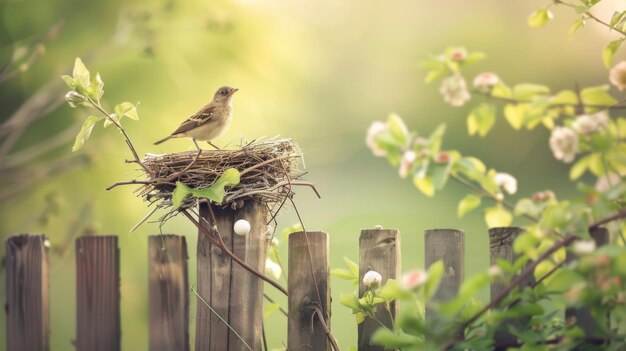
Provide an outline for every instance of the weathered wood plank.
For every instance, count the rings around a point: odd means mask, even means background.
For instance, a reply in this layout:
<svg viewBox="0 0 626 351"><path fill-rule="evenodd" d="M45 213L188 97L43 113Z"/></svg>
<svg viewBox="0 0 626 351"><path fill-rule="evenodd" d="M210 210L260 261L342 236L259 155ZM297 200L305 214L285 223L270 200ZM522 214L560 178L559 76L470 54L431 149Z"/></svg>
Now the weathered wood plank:
<svg viewBox="0 0 626 351"><path fill-rule="evenodd" d="M497 264L497 259L505 260L511 263L515 262L520 256L513 251L513 244L518 235L523 232L523 228L513 227L498 227L489 229L490 257L490 263L492 266ZM518 327L524 327L524 324L514 323L506 321L501 324L501 328L497 331L494 337L496 346L500 344L508 345L516 342L517 338L506 330L509 325L515 325ZM500 292L504 288L504 284L500 282L491 282L491 299L493 300ZM534 275L529 275L520 285L520 289L524 289L526 286L530 286L535 283Z"/></svg>
<svg viewBox="0 0 626 351"><path fill-rule="evenodd" d="M189 293L187 269L187 250L185 237L174 235L154 235L149 237L148 253L149 269L149 351L186 351L190 350L189 339Z"/></svg>
<svg viewBox="0 0 626 351"><path fill-rule="evenodd" d="M289 235L288 282L288 310L289 314L288 321L288 350L308 350L321 351L330 349L330 343L320 322L314 315L316 307L321 309L326 324L330 329L330 296L328 242L328 234L323 232L299 232ZM311 261L309 257L309 250L311 254Z"/></svg>
<svg viewBox="0 0 626 351"><path fill-rule="evenodd" d="M382 279L381 285L384 285L388 279L399 279L401 272L400 257L400 234L398 230L394 229L362 229L359 241L359 273L360 278L359 287L359 296L363 296L367 290L362 280L365 273L371 270L381 273ZM374 332L380 328L380 324L376 321L367 317L366 320L358 325L358 349L362 351L383 351L384 347L371 344L370 339ZM398 305L395 301L390 304L390 311L388 311L380 304L375 313L376 319L381 322L389 328L393 328L393 321L398 309Z"/></svg>
<svg viewBox="0 0 626 351"><path fill-rule="evenodd" d="M261 346L263 284L258 278L235 262L225 253L209 241L203 233L199 231L198 252L198 294L196 334L196 350L208 351L223 350L259 350ZM265 205L250 200L240 209L235 211L229 208L212 207L217 223L217 229L224 243L234 254L259 271L263 273L269 240L267 236L269 213ZM233 228L234 222L239 219L247 219L251 225L251 232L245 236L240 236L234 233ZM208 205L200 204L200 215L202 224L209 228L210 217Z"/></svg>
<svg viewBox="0 0 626 351"><path fill-rule="evenodd" d="M8 351L49 351L49 337L50 333L49 314L49 288L48 265L48 249L45 236L41 235L34 235L25 234L10 237L5 241L6 251L6 310L7 335L6 343Z"/></svg>
<svg viewBox="0 0 626 351"><path fill-rule="evenodd" d="M81 351L119 351L121 338L120 319L120 292L119 253L117 236L86 236L76 239L77 301L77 321L76 350Z"/></svg>
<svg viewBox="0 0 626 351"><path fill-rule="evenodd" d="M438 289L433 298L434 300L439 301L447 300L456 296L460 287L464 280L464 246L464 231L455 229L429 229L425 231L425 267L429 267L437 261L442 260L444 264L444 273Z"/></svg>

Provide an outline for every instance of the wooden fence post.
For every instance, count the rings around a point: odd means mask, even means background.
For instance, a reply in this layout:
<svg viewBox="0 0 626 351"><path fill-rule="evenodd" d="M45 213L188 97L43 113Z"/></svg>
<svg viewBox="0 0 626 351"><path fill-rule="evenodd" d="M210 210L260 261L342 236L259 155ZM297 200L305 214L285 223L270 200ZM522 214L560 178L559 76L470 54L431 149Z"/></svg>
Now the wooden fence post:
<svg viewBox="0 0 626 351"><path fill-rule="evenodd" d="M324 326L316 316L315 311L321 309L326 326L330 329L330 296L328 242L328 234L323 232L299 232L289 235L288 274L288 350L312 350L316 351L329 350L331 345L325 332Z"/></svg>
<svg viewBox="0 0 626 351"><path fill-rule="evenodd" d="M565 313L566 319L571 318L576 318L576 325L584 331L586 336L595 337L601 337L603 333L591 313L589 309L583 308L567 308ZM597 247L603 246L609 244L609 233L607 229L599 227L589 233L595 242ZM577 259L576 255L569 251L567 253L567 260L569 261Z"/></svg>
<svg viewBox="0 0 626 351"><path fill-rule="evenodd" d="M174 235L151 235L149 239L148 251L149 269L149 351L189 351L189 294L187 270L187 250L185 237Z"/></svg>
<svg viewBox="0 0 626 351"><path fill-rule="evenodd" d="M492 266L497 264L498 259L504 260L513 263L521 256L513 251L513 244L518 235L523 232L523 228L513 227L497 227L489 229L490 257L490 263ZM496 350L500 350L496 345L503 344L511 344L516 342L517 338L507 330L507 325L517 325L510 322L504 321L496 332L494 338L495 340ZM493 300L500 292L504 287L503 283L495 282L491 282L491 299ZM520 285L520 290L535 283L534 275L529 275ZM517 327L524 327L519 325Z"/></svg>
<svg viewBox="0 0 626 351"><path fill-rule="evenodd" d="M359 241L359 296L363 296L367 289L362 281L364 274L371 270L375 271L381 274L382 278L381 286L389 279L398 279L401 273L400 262L400 234L398 230L394 229L362 229ZM365 351L381 351L385 349L380 346L370 344L371 337L376 330L381 327L379 323L367 317L364 322L358 325L358 350ZM390 304L390 311L388 312L382 304L378 306L375 315L376 319L391 329L393 328L393 319L397 313L398 305L395 301Z"/></svg>
<svg viewBox="0 0 626 351"><path fill-rule="evenodd" d="M49 313L48 246L44 235L22 235L9 237L6 241L6 295L7 301L6 308L7 338L6 343L8 351L49 351L49 336L50 332Z"/></svg>
<svg viewBox="0 0 626 351"><path fill-rule="evenodd" d="M76 347L77 351L119 351L121 335L120 322L120 286L118 241L116 236L86 236L76 239L77 301L77 324Z"/></svg>
<svg viewBox="0 0 626 351"><path fill-rule="evenodd" d="M439 287L433 298L434 300L441 301L450 299L456 296L460 287L464 280L464 231L455 229L427 229L425 232L425 267L427 268L437 261L442 260L444 264L444 273Z"/></svg>
<svg viewBox="0 0 626 351"><path fill-rule="evenodd" d="M260 279L234 262L218 248L212 245L202 232L199 232L197 259L198 299L196 315L196 351L233 350L260 350L262 339L262 324L263 284ZM235 255L260 272L264 271L267 249L269 245L268 226L269 212L266 206L259 202L251 200L246 202L242 208L236 211L229 208L212 207L216 219L217 229L224 243ZM233 230L234 221L245 219L251 224L251 230L248 235L242 236L235 234ZM209 229L210 217L208 204L202 203L200 207L200 220L202 225Z"/></svg>

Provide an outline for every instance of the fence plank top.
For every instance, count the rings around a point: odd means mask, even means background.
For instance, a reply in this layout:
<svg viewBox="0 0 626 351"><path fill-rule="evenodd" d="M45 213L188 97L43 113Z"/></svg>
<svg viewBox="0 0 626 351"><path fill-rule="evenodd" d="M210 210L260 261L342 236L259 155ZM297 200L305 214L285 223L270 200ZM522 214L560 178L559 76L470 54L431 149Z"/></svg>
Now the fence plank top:
<svg viewBox="0 0 626 351"><path fill-rule="evenodd" d="M362 229L359 241L359 296L363 296L368 289L363 282L363 278L364 274L371 270L375 271L381 274L382 278L381 285L384 285L388 279L398 279L401 273L400 256L400 234L398 230L394 229ZM370 345L370 340L373 333L381 326L378 322L367 317L363 322L358 325L358 349L362 351L381 351L385 349L382 346ZM390 305L390 311L388 312L383 304L378 305L375 314L376 319L389 328L393 328L393 323L392 318L395 317L399 305L394 300Z"/></svg>
<svg viewBox="0 0 626 351"><path fill-rule="evenodd" d="M48 248L46 244L46 238L42 235L32 235L24 234L6 239L6 278L7 300L6 308L7 338L7 351L49 351L49 336L50 332L49 313Z"/></svg>

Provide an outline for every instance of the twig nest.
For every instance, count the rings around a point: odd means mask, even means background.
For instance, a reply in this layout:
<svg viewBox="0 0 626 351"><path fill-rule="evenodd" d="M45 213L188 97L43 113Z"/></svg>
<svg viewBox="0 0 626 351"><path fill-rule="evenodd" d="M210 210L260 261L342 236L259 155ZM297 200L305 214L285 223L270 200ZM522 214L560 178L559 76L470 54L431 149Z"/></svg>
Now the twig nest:
<svg viewBox="0 0 626 351"><path fill-rule="evenodd" d="M249 234L251 229L251 225L250 224L247 220L243 219L238 219L234 224L233 229L236 234L244 236Z"/></svg>

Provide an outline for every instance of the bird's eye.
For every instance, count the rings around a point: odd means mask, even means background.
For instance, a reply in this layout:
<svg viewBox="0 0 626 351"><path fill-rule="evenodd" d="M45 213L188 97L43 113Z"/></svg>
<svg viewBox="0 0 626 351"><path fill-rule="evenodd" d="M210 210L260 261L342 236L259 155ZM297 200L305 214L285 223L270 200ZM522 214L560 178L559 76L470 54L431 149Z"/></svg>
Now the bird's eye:
<svg viewBox="0 0 626 351"><path fill-rule="evenodd" d="M223 95L227 95L228 93L229 92L225 89L221 91L222 96Z"/></svg>

